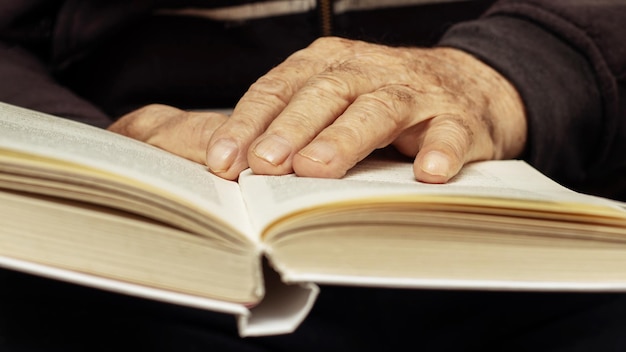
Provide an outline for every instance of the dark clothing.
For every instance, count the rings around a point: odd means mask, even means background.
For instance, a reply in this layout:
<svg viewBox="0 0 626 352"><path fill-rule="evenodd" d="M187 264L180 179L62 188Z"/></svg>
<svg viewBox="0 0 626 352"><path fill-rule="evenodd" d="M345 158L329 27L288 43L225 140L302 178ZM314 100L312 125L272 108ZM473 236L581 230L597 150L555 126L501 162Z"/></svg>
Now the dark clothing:
<svg viewBox="0 0 626 352"><path fill-rule="evenodd" d="M160 303L18 274L6 272L0 295L0 351L58 352L147 351L229 351L248 352L365 351L536 352L622 352L626 350L626 295L611 293L542 293L418 290L401 290L324 286L311 314L293 334L239 339L232 316Z"/></svg>
<svg viewBox="0 0 626 352"><path fill-rule="evenodd" d="M0 80L24 86L3 85L0 89L0 100L58 115L89 120L95 125L107 125L100 111L104 111L110 119L147 104L158 102L185 108L232 107L250 84L293 52L310 44L320 33L317 11L313 10L288 15L238 20L218 21L199 17L174 15L176 9L201 3L216 4L220 1L139 1L81 0L51 1L45 0L13 1L0 5L0 41L5 43L0 56ZM451 23L476 18L492 1L465 1L460 3L418 7L410 12L404 8L353 12L337 15L334 21L334 33L354 38L394 44L432 45ZM66 87L85 100L81 106L60 87ZM252 1L221 1L233 5ZM42 81L57 83L57 87L42 85ZM92 105L92 111L86 111L86 105Z"/></svg>
<svg viewBox="0 0 626 352"><path fill-rule="evenodd" d="M486 18L457 26L447 33L442 42L470 51L507 76L517 88L525 103L529 127L526 160L544 173L571 188L590 193L626 200L626 47L623 43L626 36L626 1L605 1L535 0L529 1L509 0L499 2L487 12Z"/></svg>
<svg viewBox="0 0 626 352"><path fill-rule="evenodd" d="M626 294L602 294L444 291L325 287L310 316L293 335L238 339L232 317L113 294L7 271L0 271L0 351L85 351L132 350L194 351L205 350L260 351L379 351L384 350L475 351L626 351ZM148 103L162 103L184 108L231 107L255 79L321 34L317 9L287 15L228 21L178 15L174 10L191 5L196 7L244 5L254 1L226 1L26 0L0 2L0 100L104 127L116 117ZM622 43L626 35L626 2L622 0L504 0L445 2L438 4L346 12L333 16L333 34L393 45L441 45L466 49L498 70L514 84L523 98L529 122L528 147L523 157L546 174L574 189L626 200L626 46Z"/></svg>

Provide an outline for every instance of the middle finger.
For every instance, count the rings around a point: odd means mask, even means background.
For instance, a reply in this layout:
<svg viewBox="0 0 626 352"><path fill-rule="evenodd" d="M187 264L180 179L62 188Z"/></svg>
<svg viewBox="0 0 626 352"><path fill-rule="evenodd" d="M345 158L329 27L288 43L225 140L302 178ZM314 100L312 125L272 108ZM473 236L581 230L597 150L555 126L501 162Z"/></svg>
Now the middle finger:
<svg viewBox="0 0 626 352"><path fill-rule="evenodd" d="M356 63L345 62L338 65L329 67L321 73L312 77L293 97L287 106L272 122L263 134L252 143L248 156L248 162L253 171L263 174L283 174L292 172L292 159L294 155L341 115L355 100L359 96L370 92L374 89L373 84L368 77Z"/></svg>

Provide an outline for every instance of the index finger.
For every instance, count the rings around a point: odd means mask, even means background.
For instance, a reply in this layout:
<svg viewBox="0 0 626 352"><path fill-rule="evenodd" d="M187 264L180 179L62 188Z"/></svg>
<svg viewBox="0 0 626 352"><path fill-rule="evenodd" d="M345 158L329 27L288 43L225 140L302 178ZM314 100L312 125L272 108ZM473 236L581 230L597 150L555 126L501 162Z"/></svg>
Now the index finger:
<svg viewBox="0 0 626 352"><path fill-rule="evenodd" d="M241 171L247 167L247 150L254 139L263 133L274 119L285 107L294 95L305 83L309 78L324 69L325 63L323 56L307 48L295 53L282 63L257 80L242 97L236 106L230 118L219 129L215 131L207 146L206 164L212 172L226 179L236 179Z"/></svg>

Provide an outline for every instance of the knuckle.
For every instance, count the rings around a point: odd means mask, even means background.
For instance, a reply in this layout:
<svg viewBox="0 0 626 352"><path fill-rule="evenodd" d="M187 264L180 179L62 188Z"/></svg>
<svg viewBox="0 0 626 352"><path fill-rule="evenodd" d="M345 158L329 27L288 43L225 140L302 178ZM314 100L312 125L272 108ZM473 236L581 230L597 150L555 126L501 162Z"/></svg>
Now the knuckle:
<svg viewBox="0 0 626 352"><path fill-rule="evenodd" d="M255 118L252 116L247 115L242 118L236 119L231 119L227 121L227 124L223 125L225 127L218 130L220 135L223 137L227 135L235 139L245 138L250 135L257 135L261 133L265 128L265 123L260 119Z"/></svg>
<svg viewBox="0 0 626 352"><path fill-rule="evenodd" d="M248 101L263 105L275 106L276 105L286 105L296 90L296 88L292 82L283 75L266 75L261 77L254 83L250 86L243 98Z"/></svg>
<svg viewBox="0 0 626 352"><path fill-rule="evenodd" d="M409 87L405 85L395 85L391 86L385 86L378 91L383 94L388 100L394 103L410 104L414 104L415 100L415 92Z"/></svg>
<svg viewBox="0 0 626 352"><path fill-rule="evenodd" d="M472 149L475 142L475 133L470 122L460 116L451 116L441 121L439 125L440 133L440 142L447 146L460 159L468 150Z"/></svg>
<svg viewBox="0 0 626 352"><path fill-rule="evenodd" d="M163 119L171 114L167 113L163 110L174 109L168 106L157 104L151 104L142 107L123 116L114 124L114 130L119 133L136 138L144 139L147 134L157 126L161 125Z"/></svg>
<svg viewBox="0 0 626 352"><path fill-rule="evenodd" d="M350 150L361 150L366 140L362 134L361 130L354 125L334 125L330 127L324 132L333 136L330 139L334 141L340 145L346 146L350 146ZM347 153L348 156L351 153Z"/></svg>
<svg viewBox="0 0 626 352"><path fill-rule="evenodd" d="M404 128L409 122L406 118L410 109L415 103L415 97L409 89L394 87L384 87L375 92L361 96L358 105L361 106L363 116L373 115L384 118L385 123L392 124L395 131Z"/></svg>
<svg viewBox="0 0 626 352"><path fill-rule="evenodd" d="M403 120L399 115L394 104L385 99L382 99L379 95L373 94L367 94L359 98L359 104L354 104L358 107L358 111L363 123L366 120L378 120L381 122L390 123L396 126L400 126Z"/></svg>
<svg viewBox="0 0 626 352"><path fill-rule="evenodd" d="M340 76L331 73L325 72L308 80L303 87L301 94L315 100L324 99L334 99L349 100L356 94L350 84Z"/></svg>
<svg viewBox="0 0 626 352"><path fill-rule="evenodd" d="M324 37L320 37L313 41L309 47L312 48L316 48L320 47L325 48L331 46L329 47L334 47L340 45L347 45L351 43L352 41L344 38L333 36L326 36Z"/></svg>
<svg viewBox="0 0 626 352"><path fill-rule="evenodd" d="M138 116L145 116L151 119L165 119L176 116L181 115L186 113L186 112L177 108L168 105L160 104L150 104L143 107L136 111Z"/></svg>
<svg viewBox="0 0 626 352"><path fill-rule="evenodd" d="M289 111L280 121L280 125L275 128L285 131L289 134L294 135L302 135L304 131L316 131L319 129L318 122L322 117L311 112L298 109Z"/></svg>
<svg viewBox="0 0 626 352"><path fill-rule="evenodd" d="M365 72L362 65L358 62L354 62L351 60L345 60L343 61L337 62L330 65L324 70L323 74L330 75L345 75L352 76L361 77L365 76Z"/></svg>

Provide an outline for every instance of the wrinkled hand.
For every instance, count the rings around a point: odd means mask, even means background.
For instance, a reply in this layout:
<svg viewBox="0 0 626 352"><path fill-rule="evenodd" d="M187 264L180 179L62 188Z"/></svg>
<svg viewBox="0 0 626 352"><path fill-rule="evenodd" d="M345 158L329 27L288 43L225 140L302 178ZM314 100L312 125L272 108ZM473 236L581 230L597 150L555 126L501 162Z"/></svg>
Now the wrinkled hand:
<svg viewBox="0 0 626 352"><path fill-rule="evenodd" d="M392 144L401 152L415 158L414 173L418 180L436 183L446 182L457 173L465 163L477 160L517 157L524 148L526 133L524 109L516 90L498 73L469 54L450 48L397 48L337 38L321 38L305 49L298 51L253 84L237 105L231 117L215 131L208 144L206 162L211 172L228 179L234 179L249 165L254 172L262 174L284 174L292 172L302 176L339 178L374 150Z"/></svg>
<svg viewBox="0 0 626 352"><path fill-rule="evenodd" d="M152 104L129 113L123 116L110 126L108 130L151 144L188 159L204 164L206 159L206 147L212 134L228 117L222 114L210 112L188 112L166 105Z"/></svg>

